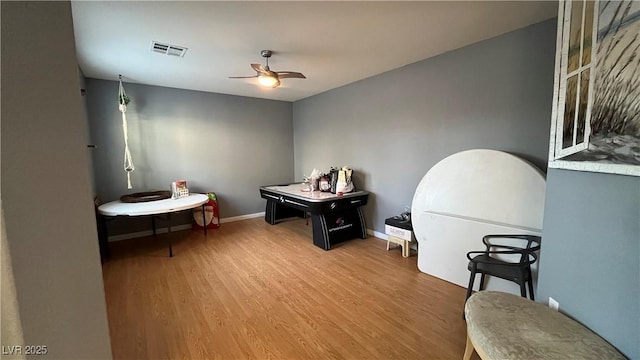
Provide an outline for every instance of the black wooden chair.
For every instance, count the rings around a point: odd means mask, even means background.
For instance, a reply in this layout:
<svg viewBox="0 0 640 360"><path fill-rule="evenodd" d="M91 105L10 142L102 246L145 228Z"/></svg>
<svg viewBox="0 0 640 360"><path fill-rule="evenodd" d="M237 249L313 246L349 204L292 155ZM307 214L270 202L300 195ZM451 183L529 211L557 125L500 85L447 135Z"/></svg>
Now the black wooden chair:
<svg viewBox="0 0 640 360"><path fill-rule="evenodd" d="M532 235L485 235L482 240L487 250L467 252L467 257L469 260L468 269L471 273L469 283L467 290L466 299L470 297L472 292L475 278L477 273L481 274L479 290L484 290L486 275L493 276L514 282L520 286L521 296L526 298L526 284L528 287L530 300L534 300L531 266L537 259L536 251L540 250L541 237Z"/></svg>

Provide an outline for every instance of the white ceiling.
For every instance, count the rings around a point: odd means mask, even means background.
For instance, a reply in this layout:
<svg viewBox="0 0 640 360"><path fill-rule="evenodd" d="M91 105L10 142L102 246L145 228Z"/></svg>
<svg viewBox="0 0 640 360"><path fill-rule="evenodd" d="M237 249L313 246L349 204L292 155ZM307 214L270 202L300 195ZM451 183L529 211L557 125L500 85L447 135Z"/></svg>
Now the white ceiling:
<svg viewBox="0 0 640 360"><path fill-rule="evenodd" d="M372 2L322 1L284 2L275 1L187 2L72 1L72 5L78 62L86 77L117 81L119 73L128 82L280 100L295 101L393 69L554 17L557 13L557 3L553 1L528 2L524 1L412 2L377 1ZM307 79L284 79L280 88L266 89L258 86L255 79L232 80L229 76L254 76L250 63L264 63L260 55L262 48L275 51L269 65L273 71L299 71L306 75ZM151 40L187 47L186 55L182 58L158 54L150 51Z"/></svg>

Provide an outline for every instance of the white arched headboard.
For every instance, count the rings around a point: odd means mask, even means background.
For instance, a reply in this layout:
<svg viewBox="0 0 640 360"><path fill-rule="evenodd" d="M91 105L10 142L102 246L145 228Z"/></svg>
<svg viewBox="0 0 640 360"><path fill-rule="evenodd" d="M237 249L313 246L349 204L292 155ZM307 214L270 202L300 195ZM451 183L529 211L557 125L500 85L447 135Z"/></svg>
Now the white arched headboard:
<svg viewBox="0 0 640 360"><path fill-rule="evenodd" d="M468 285L469 277L467 251L483 250L482 237L488 234L526 234L541 235L546 183L544 174L532 164L516 156L497 150L477 149L457 153L444 159L431 168L423 178L416 189L412 204L412 221L415 235L418 242L418 268L424 272L464 287ZM501 279L487 279L487 289L499 290L519 294L518 285ZM534 267L534 281L538 273Z"/></svg>

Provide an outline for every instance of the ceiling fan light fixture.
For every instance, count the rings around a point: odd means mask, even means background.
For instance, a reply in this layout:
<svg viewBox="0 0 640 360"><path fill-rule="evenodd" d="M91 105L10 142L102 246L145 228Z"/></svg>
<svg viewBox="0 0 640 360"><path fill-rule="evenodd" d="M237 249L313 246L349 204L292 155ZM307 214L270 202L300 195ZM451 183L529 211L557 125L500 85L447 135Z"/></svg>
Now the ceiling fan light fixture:
<svg viewBox="0 0 640 360"><path fill-rule="evenodd" d="M250 76L234 76L229 78L237 79L257 78L259 85L269 88L276 88L280 86L280 79L290 78L307 79L302 73L290 71L272 71L269 67L269 58L272 54L272 50L261 50L261 56L265 58L266 62L265 66L259 64L251 63L251 67L256 73L256 75Z"/></svg>
<svg viewBox="0 0 640 360"><path fill-rule="evenodd" d="M280 82L278 78L274 76L270 75L259 75L258 77L258 81L262 86L271 88L275 88L279 86Z"/></svg>

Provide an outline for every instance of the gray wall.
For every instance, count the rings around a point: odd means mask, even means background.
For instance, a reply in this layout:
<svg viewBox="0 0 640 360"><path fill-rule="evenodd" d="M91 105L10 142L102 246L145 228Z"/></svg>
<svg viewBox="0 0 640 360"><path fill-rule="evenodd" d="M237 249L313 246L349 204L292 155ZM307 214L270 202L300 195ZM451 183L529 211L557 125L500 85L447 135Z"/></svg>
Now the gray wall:
<svg viewBox="0 0 640 360"><path fill-rule="evenodd" d="M86 92L86 79L80 68L78 68L78 72L79 80L80 81L79 85L81 89L82 99L82 105L84 124L86 136L89 142L91 137L90 134L90 129L88 120L89 118L87 109ZM95 180L92 175L90 178L91 182L91 193L96 195ZM93 169L92 156L89 156L89 165L90 169Z"/></svg>
<svg viewBox="0 0 640 360"><path fill-rule="evenodd" d="M30 344L48 346L48 355L41 358L71 359L112 358L93 205L90 188L86 130L83 119L70 6L69 2L3 2L1 6L2 81L1 154L3 223L15 282L18 309L24 337L24 344L1 344L5 346ZM3 322L18 318L2 316Z"/></svg>
<svg viewBox="0 0 640 360"><path fill-rule="evenodd" d="M357 173L356 185L373 193L365 211L368 228L384 232L384 218L397 214L411 203L416 186L427 171L440 160L459 151L476 148L487 148L505 151L523 157L546 171L553 78L556 23L555 19L519 30L308 98L294 103L295 178L299 180L314 168L328 170L331 165L350 165Z"/></svg>
<svg viewBox="0 0 640 360"><path fill-rule="evenodd" d="M636 177L549 169L538 289L538 300L546 304L550 296L560 303L560 310L589 327L621 350L627 357L640 360L640 178Z"/></svg>
<svg viewBox="0 0 640 360"><path fill-rule="evenodd" d="M89 78L85 81L91 140L98 148L92 151L96 192L106 201L116 200L122 195L134 192L169 189L172 181L184 178L192 192L214 191L218 196L221 217L231 217L265 211L265 202L259 197L258 186L291 182L293 178L293 146L292 103L286 102L127 83L123 84L126 92L132 99L126 111L129 130L129 145L136 169L132 174L133 190L127 190L126 174L123 169L124 145L121 116L117 104L118 82L98 80ZM122 232L149 230L148 221L144 223L120 220L122 225L110 224L110 235ZM175 223L188 221L188 216Z"/></svg>

